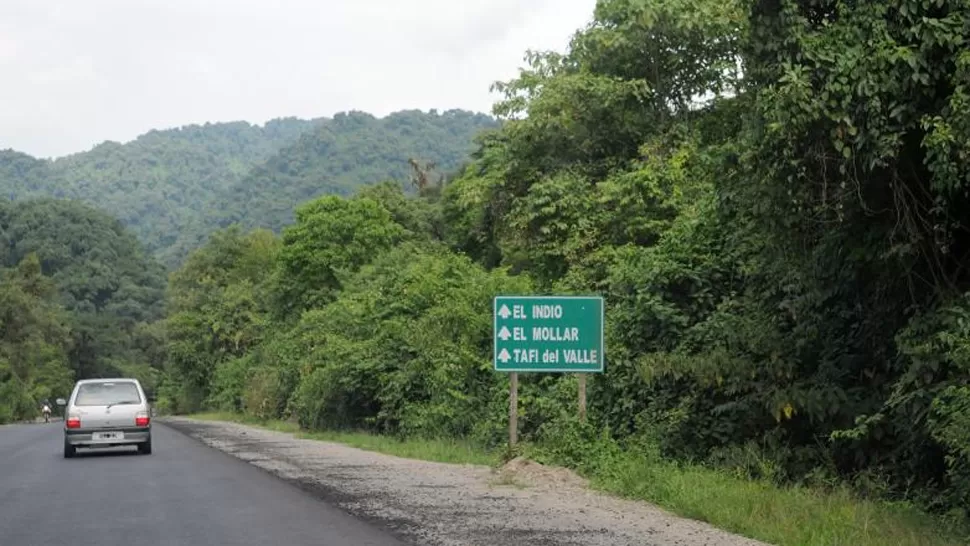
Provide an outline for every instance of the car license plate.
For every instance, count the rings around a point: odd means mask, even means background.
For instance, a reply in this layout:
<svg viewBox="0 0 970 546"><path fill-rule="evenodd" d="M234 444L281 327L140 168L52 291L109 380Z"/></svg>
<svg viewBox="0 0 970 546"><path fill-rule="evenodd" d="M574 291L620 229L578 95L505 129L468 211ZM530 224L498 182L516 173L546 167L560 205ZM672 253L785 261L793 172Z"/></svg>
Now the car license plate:
<svg viewBox="0 0 970 546"><path fill-rule="evenodd" d="M124 437L124 433L119 431L114 431L110 432L96 432L92 434L92 440L97 441L109 441L122 440Z"/></svg>

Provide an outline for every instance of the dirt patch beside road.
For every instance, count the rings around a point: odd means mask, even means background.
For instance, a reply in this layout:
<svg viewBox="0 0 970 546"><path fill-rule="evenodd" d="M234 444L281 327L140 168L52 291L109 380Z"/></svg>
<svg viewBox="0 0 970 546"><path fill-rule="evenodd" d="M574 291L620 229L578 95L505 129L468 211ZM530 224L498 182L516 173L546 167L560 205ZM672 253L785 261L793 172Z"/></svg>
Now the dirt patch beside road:
<svg viewBox="0 0 970 546"><path fill-rule="evenodd" d="M497 544L568 546L766 546L762 543L724 532L702 523L680 518L646 503L618 499L590 490L583 479L566 469L551 468L517 458L500 469L469 465L446 464L399 458L328 442L297 438L293 435L239 424L167 417L162 422L205 443L277 475L358 516L379 523L415 544L434 546L493 546Z"/></svg>

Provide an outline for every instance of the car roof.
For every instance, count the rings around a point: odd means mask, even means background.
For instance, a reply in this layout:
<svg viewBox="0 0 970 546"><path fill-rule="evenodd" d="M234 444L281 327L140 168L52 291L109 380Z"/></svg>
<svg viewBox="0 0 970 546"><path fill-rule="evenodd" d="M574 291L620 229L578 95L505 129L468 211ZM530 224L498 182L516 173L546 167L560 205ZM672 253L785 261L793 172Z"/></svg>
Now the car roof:
<svg viewBox="0 0 970 546"><path fill-rule="evenodd" d="M130 382L139 383L137 379L131 378L96 378L94 379L88 379L80 380L76 383L80 384L97 383L120 382Z"/></svg>

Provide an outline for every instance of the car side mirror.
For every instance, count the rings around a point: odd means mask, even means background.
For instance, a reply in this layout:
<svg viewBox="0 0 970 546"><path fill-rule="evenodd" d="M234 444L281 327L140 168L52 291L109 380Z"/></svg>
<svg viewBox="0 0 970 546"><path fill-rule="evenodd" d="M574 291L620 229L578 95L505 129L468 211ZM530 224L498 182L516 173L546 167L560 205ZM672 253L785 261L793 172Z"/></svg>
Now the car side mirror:
<svg viewBox="0 0 970 546"><path fill-rule="evenodd" d="M56 404L59 406L65 406L66 404L66 400L62 398L58 398L57 400L56 398Z"/></svg>

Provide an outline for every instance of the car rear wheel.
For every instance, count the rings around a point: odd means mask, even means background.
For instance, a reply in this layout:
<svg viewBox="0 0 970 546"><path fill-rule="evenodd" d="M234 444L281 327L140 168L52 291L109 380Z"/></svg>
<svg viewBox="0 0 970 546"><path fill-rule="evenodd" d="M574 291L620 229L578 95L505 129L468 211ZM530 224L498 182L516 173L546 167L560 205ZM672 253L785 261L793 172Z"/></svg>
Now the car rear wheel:
<svg viewBox="0 0 970 546"><path fill-rule="evenodd" d="M76 454L76 447L70 444L65 440L64 445L64 458L73 458Z"/></svg>
<svg viewBox="0 0 970 546"><path fill-rule="evenodd" d="M138 445L138 452L141 454L147 455L152 453L152 443L150 437L149 440Z"/></svg>

